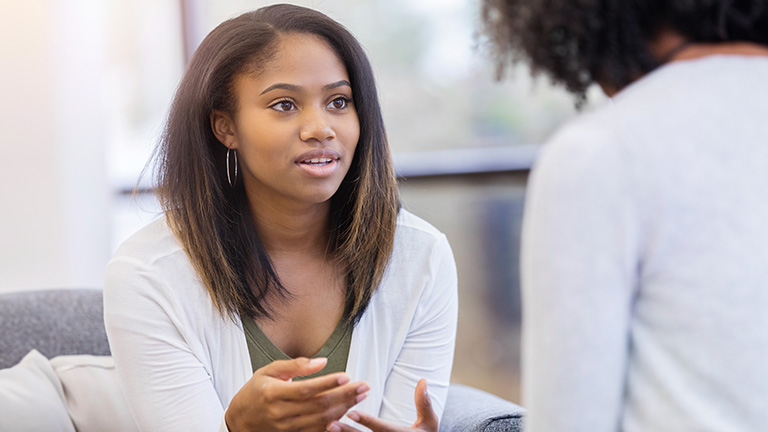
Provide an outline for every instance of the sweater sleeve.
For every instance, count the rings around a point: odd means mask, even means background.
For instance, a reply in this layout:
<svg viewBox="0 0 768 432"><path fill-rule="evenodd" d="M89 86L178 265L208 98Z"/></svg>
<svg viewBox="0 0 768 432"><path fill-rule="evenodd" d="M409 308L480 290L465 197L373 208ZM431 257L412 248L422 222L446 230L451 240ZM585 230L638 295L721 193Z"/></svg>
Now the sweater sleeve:
<svg viewBox="0 0 768 432"><path fill-rule="evenodd" d="M638 267L637 220L628 179L629 171L619 143L606 130L583 123L567 128L546 145L529 181L524 219L521 261L523 305L523 404L527 409L526 432L567 430L599 432L618 430L622 409L629 341L629 328Z"/></svg>
<svg viewBox="0 0 768 432"><path fill-rule="evenodd" d="M164 282L142 263L128 258L114 258L107 267L104 296L105 322L110 345L115 362L119 381L135 421L142 431L226 431L226 425L223 420L224 408L214 388L210 372L194 354L183 332L183 319L175 309L176 305L162 288Z"/></svg>
<svg viewBox="0 0 768 432"><path fill-rule="evenodd" d="M456 268L452 252L445 236L441 235L440 240L435 244L429 264L429 279L423 291L404 343L386 382L379 416L385 420L409 426L416 420L416 412L414 400L415 386L421 378L426 378L433 409L440 419L445 405L452 366L456 334L458 304Z"/></svg>

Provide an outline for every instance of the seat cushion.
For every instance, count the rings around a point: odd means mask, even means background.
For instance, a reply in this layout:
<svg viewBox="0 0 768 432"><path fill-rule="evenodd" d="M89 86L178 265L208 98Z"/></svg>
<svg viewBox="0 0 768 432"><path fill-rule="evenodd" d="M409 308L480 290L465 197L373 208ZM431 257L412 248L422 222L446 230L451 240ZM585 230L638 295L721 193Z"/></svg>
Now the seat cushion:
<svg viewBox="0 0 768 432"><path fill-rule="evenodd" d="M50 364L47 358L37 351L32 350L16 365L9 368L0 370L0 406L2 410L0 417L0 431L75 432L75 428L69 416L64 403L64 391L59 379Z"/></svg>

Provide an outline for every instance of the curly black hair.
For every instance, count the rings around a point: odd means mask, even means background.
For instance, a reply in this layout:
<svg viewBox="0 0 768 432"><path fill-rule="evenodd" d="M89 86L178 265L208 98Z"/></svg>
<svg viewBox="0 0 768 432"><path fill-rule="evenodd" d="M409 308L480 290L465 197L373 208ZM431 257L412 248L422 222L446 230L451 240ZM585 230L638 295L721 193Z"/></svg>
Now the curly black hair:
<svg viewBox="0 0 768 432"><path fill-rule="evenodd" d="M577 104L585 99L585 91L595 81L618 89L622 88L638 77L656 68L663 62L650 54L649 43L661 28L675 31L691 42L748 41L768 45L768 0L483 0L482 13L484 24L483 32L489 37L492 51L498 62L499 79L506 65L522 60L528 62L534 75L542 73L577 95Z"/></svg>

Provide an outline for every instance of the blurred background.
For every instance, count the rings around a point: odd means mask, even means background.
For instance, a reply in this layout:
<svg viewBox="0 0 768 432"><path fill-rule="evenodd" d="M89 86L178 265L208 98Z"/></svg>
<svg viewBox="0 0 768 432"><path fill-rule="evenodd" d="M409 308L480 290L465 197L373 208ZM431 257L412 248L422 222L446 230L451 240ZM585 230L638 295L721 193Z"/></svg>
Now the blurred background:
<svg viewBox="0 0 768 432"><path fill-rule="evenodd" d="M167 110L188 58L201 39L219 23L242 12L278 2L234 0L3 0L0 4L0 129L3 139L0 168L0 292L63 287L101 287L105 265L118 245L134 231L158 216L158 207L151 194L131 194L160 134ZM480 36L479 5L476 0L318 0L290 2L318 9L348 27L366 49L374 68L405 207L445 232L454 250L459 274L460 315L453 381L477 387L519 403L519 234L527 174L539 146L552 131L575 113L572 98L543 80L532 80L523 66L510 69L503 83L495 81L495 63L487 56ZM592 94L591 104L600 103L600 97Z"/></svg>

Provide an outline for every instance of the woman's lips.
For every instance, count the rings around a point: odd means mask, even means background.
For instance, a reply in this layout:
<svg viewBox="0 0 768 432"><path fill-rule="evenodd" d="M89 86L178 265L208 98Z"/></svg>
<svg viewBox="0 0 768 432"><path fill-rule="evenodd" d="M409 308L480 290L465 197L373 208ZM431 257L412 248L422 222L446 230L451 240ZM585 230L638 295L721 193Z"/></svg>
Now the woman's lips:
<svg viewBox="0 0 768 432"><path fill-rule="evenodd" d="M337 151L330 149L315 149L302 154L296 159L295 163L307 174L311 176L320 178L332 175L339 168L339 160L341 156Z"/></svg>
<svg viewBox="0 0 768 432"><path fill-rule="evenodd" d="M325 148L323 149L314 149L301 154L295 160L296 163L308 162L314 159L328 159L337 160L341 158L341 154L337 151L329 148Z"/></svg>
<svg viewBox="0 0 768 432"><path fill-rule="evenodd" d="M313 177L320 178L327 177L331 175L336 171L339 166L338 160L333 159L326 159L325 162L320 163L302 162L297 165L307 174Z"/></svg>

